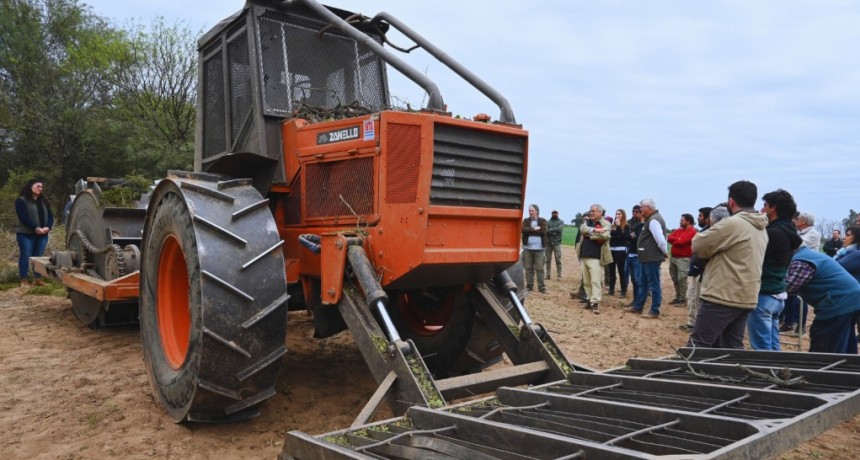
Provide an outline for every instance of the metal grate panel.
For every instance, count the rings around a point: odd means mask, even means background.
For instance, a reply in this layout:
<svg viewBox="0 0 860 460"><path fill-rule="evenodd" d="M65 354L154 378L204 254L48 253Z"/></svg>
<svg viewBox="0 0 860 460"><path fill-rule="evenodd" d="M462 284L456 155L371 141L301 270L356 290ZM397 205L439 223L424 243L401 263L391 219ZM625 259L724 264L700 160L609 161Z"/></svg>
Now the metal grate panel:
<svg viewBox="0 0 860 460"><path fill-rule="evenodd" d="M643 360L631 359L625 368L604 373L574 372L565 380L526 389L499 388L494 397L434 410L413 405L403 417L313 437L297 432L289 433L283 452L301 458L326 458L335 453L351 458L423 459L437 456L448 458L552 459L593 458L634 459L674 458L723 459L734 458L761 458L774 456L860 412L860 373L855 371L860 357L829 354L680 349L679 353L687 359ZM791 388L773 384L752 386L696 377L687 366L688 361L696 372L720 379L735 378L746 369L761 373L780 371L779 377L803 376L806 380ZM686 372L694 378L673 380Z"/></svg>
<svg viewBox="0 0 860 460"><path fill-rule="evenodd" d="M227 46L230 98L231 103L230 108L231 151L242 151L252 123L252 113L253 103L251 75L247 38L247 31L244 31L229 41Z"/></svg>
<svg viewBox="0 0 860 460"><path fill-rule="evenodd" d="M387 125L388 131L387 138L388 146L386 164L386 202L391 203L414 203L417 198L417 191L420 162L421 134L421 126L391 123Z"/></svg>
<svg viewBox="0 0 860 460"><path fill-rule="evenodd" d="M265 110L268 115L289 116L299 103L331 109L340 106L355 104L373 111L384 110L388 104L386 92L383 61L363 45L323 22L273 11L269 11L259 18L258 26L262 66L261 70Z"/></svg>
<svg viewBox="0 0 860 460"><path fill-rule="evenodd" d="M538 391L600 401L613 402L628 405L638 405L663 409L724 416L740 419L755 420L790 419L826 403L821 399L805 395L706 385L692 385L675 382L658 381L613 375L580 373L570 375L569 381L549 385Z"/></svg>
<svg viewBox="0 0 860 460"><path fill-rule="evenodd" d="M434 135L434 156L430 200L432 204L444 205L486 207L509 209L523 209L523 186L525 138L484 131L474 130L456 126L436 124Z"/></svg>
<svg viewBox="0 0 860 460"><path fill-rule="evenodd" d="M215 54L209 57L204 63L203 91L202 98L203 142L202 153L204 159L224 151L226 144L226 125L225 116L223 66L223 54L220 50Z"/></svg>
<svg viewBox="0 0 860 460"><path fill-rule="evenodd" d="M664 360L630 359L624 368L608 371L608 374L680 382L716 383L747 388L772 389L777 388L781 391L803 394L849 393L860 391L860 373L858 369L860 357L844 355L837 359L830 355L781 352L759 352L752 354L743 351L714 349L710 350L683 348L678 351L688 359L668 359ZM802 377L802 384L778 387L774 382L779 379L788 380Z"/></svg>
<svg viewBox="0 0 860 460"><path fill-rule="evenodd" d="M302 223L302 174L297 174L296 177L290 187L291 193L284 202L285 209L284 210L285 224L290 225L298 225Z"/></svg>
<svg viewBox="0 0 860 460"><path fill-rule="evenodd" d="M306 176L306 206L305 214L307 218L342 217L366 216L373 213L374 194L373 189L373 157L349 160L310 164L305 166Z"/></svg>

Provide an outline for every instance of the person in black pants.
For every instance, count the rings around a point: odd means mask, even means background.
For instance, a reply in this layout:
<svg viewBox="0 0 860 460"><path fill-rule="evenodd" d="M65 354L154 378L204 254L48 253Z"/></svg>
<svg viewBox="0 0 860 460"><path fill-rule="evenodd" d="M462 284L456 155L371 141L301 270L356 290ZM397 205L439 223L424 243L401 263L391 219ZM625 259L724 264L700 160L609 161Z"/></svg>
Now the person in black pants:
<svg viewBox="0 0 860 460"><path fill-rule="evenodd" d="M608 268L609 279L608 282L609 295L614 295L615 291L616 273L619 281L620 293L621 298L627 295L628 282L629 280L625 267L631 239L630 232L630 227L627 222L626 213L623 209L618 209L610 229L610 249L612 256L613 262Z"/></svg>

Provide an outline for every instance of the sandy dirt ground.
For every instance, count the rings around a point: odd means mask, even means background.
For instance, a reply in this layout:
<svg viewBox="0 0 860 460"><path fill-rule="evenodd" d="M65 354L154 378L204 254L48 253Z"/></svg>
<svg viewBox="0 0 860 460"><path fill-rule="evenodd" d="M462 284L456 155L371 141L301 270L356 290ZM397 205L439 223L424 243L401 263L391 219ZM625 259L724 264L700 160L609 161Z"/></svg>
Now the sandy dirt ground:
<svg viewBox="0 0 860 460"><path fill-rule="evenodd" d="M277 388L278 394L263 406L260 417L242 423L218 425L173 424L151 397L137 328L92 330L78 323L66 298L28 295L24 287L0 292L0 378L2 414L0 421L0 459L92 459L96 458L161 459L221 459L274 458L280 453L286 433L292 429L317 434L348 427L377 386L347 333L323 340L312 339L312 318L304 312L294 312L289 315L288 349ZM571 360L600 370L620 366L630 357L663 357L686 342L687 335L676 327L685 320L686 308L664 305L660 320L648 320L622 311L631 298L606 297L600 316L587 312L568 295L580 273L571 249L564 256L565 278L547 282L548 293L530 295L526 302L533 318L549 330ZM777 458L784 459L854 459L860 451L860 416L856 416ZM673 290L664 264L664 294Z"/></svg>

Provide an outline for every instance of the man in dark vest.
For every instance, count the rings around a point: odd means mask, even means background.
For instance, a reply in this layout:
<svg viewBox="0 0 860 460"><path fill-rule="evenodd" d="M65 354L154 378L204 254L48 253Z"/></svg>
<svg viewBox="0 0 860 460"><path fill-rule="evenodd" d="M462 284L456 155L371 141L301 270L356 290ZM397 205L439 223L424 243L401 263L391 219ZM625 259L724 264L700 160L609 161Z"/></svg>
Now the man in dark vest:
<svg viewBox="0 0 860 460"><path fill-rule="evenodd" d="M594 204L590 208L588 217L580 227L581 240L577 247L577 254L580 261L584 287L588 298L586 308L591 309L595 314L599 314L599 304L602 297L604 272L604 266L613 260L607 243L610 238L610 224L603 216L605 210L602 205Z"/></svg>
<svg viewBox="0 0 860 460"><path fill-rule="evenodd" d="M640 201L640 208L644 223L642 232L639 236L637 244L637 254L641 266L643 287L634 300L634 304L629 311L637 314L642 313L647 296L646 292L650 292L652 301L649 313L644 316L650 319L659 319L662 296L661 294L660 273L661 265L664 260L668 259L665 222L656 207L655 201L649 198Z"/></svg>
<svg viewBox="0 0 860 460"><path fill-rule="evenodd" d="M802 246L794 255L786 276L787 290L790 294L796 292L813 306L815 316L809 331L810 335L810 352L851 354L856 355L858 351L857 339L854 326L860 319L860 284L837 262L826 255Z"/></svg>

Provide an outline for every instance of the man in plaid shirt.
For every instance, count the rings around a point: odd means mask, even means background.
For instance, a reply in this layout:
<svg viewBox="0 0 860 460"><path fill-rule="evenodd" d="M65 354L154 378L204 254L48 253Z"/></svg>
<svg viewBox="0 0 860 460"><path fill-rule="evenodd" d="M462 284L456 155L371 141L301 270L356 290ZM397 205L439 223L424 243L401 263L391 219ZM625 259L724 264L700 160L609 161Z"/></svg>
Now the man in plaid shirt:
<svg viewBox="0 0 860 460"><path fill-rule="evenodd" d="M786 277L786 292L797 293L814 307L815 317L810 328L810 352L857 354L858 350L857 341L854 325L860 318L860 283L838 263L825 254L814 251L806 247L801 247L794 255Z"/></svg>

